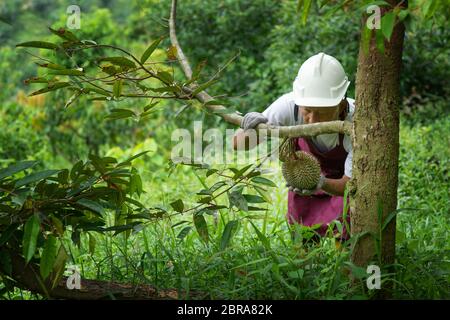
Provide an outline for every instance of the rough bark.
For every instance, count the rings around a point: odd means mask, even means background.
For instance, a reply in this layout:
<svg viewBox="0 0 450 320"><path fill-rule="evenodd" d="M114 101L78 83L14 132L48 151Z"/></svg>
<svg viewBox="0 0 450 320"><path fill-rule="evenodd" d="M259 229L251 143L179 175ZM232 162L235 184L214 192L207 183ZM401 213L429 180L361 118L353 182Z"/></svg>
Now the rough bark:
<svg viewBox="0 0 450 320"><path fill-rule="evenodd" d="M353 235L368 232L379 234L380 230L378 211L382 208L383 222L388 215L396 210L397 200L398 172L399 142L400 71L403 46L404 28L403 24L397 22L389 42L385 41L385 54L381 53L376 46L373 34L368 53L364 53L362 40L360 46L356 79L356 111L354 116L353 139L353 177L350 190L351 198L351 227ZM352 261L359 266L366 266L374 257L376 250L374 238L369 235L365 235L357 242L352 253ZM381 263L386 264L393 263L395 258L395 232L396 224L395 217L382 233L381 242ZM390 0L391 5L395 5L400 1Z"/></svg>

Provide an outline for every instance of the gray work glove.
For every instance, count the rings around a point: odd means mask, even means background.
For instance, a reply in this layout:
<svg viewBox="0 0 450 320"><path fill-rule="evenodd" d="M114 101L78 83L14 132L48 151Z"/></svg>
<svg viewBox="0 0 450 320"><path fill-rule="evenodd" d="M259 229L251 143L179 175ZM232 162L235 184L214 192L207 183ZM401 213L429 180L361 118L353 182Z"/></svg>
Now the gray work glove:
<svg viewBox="0 0 450 320"><path fill-rule="evenodd" d="M325 178L324 175L321 174L317 185L314 189L309 190L307 189L302 190L289 185L290 184L286 184L289 190L301 196L308 196L313 194L322 189L323 186L325 182Z"/></svg>
<svg viewBox="0 0 450 320"><path fill-rule="evenodd" d="M253 129L258 125L261 123L267 123L268 119L261 113L257 112L251 112L246 114L245 115L241 122L241 127L245 130L249 129Z"/></svg>

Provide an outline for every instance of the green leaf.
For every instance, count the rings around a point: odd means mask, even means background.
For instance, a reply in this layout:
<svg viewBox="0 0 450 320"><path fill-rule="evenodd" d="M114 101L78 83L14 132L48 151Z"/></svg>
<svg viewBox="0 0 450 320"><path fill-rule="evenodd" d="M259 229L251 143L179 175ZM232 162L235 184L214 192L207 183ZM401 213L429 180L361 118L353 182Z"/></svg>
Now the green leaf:
<svg viewBox="0 0 450 320"><path fill-rule="evenodd" d="M127 68L135 68L136 66L134 62L127 58L123 57L107 57L99 59L100 62L109 62L115 65L121 66Z"/></svg>
<svg viewBox="0 0 450 320"><path fill-rule="evenodd" d="M184 204L182 200L180 199L177 200L171 203L170 204L174 210L181 213L182 211L183 213L184 208Z"/></svg>
<svg viewBox="0 0 450 320"><path fill-rule="evenodd" d="M154 92L160 93L171 92L180 92L180 91L179 87L172 85L168 86L167 86L155 88L149 88Z"/></svg>
<svg viewBox="0 0 450 320"><path fill-rule="evenodd" d="M254 165L255 164L250 164L246 166L245 166L237 171L236 173L235 171L235 174L233 178L235 180L241 177L248 169Z"/></svg>
<svg viewBox="0 0 450 320"><path fill-rule="evenodd" d="M55 82L57 83L50 84L45 88L43 88L30 94L29 96L33 96L45 93L52 91L55 91L62 88L70 86L71 84L67 82Z"/></svg>
<svg viewBox="0 0 450 320"><path fill-rule="evenodd" d="M403 209L398 209L392 212L387 216L383 222L381 229L382 230L384 230L387 226L398 214L398 213L406 211L413 211L413 212L417 210L418 209L408 208L401 208Z"/></svg>
<svg viewBox="0 0 450 320"><path fill-rule="evenodd" d="M243 211L248 211L248 206L247 201L241 193L241 191L237 190L231 191L233 192L228 193L228 197L230 205L230 206L234 206Z"/></svg>
<svg viewBox="0 0 450 320"><path fill-rule="evenodd" d="M137 193L138 196L140 196L143 190L142 187L142 182L141 178L139 174L132 174L130 178L129 193L131 196L135 193Z"/></svg>
<svg viewBox="0 0 450 320"><path fill-rule="evenodd" d="M61 28L57 30L50 27L49 26L49 30L54 34L60 37L65 40L73 42L78 42L79 40L73 33L63 28Z"/></svg>
<svg viewBox="0 0 450 320"><path fill-rule="evenodd" d="M215 205L211 205L205 208L205 210L210 211L214 210L218 210L227 208L227 206L223 205L217 205L213 204Z"/></svg>
<svg viewBox="0 0 450 320"><path fill-rule="evenodd" d="M80 97L82 93L81 91L78 91L74 93L65 104L64 108L66 109L72 104Z"/></svg>
<svg viewBox="0 0 450 320"><path fill-rule="evenodd" d="M266 185L272 187L277 187L275 183L268 179L263 177L258 176L251 179L251 181L255 183Z"/></svg>
<svg viewBox="0 0 450 320"><path fill-rule="evenodd" d="M356 278L358 279L362 279L366 277L368 275L365 269L361 267L355 265L351 262L347 261L348 262L343 262L350 267L352 275Z"/></svg>
<svg viewBox="0 0 450 320"><path fill-rule="evenodd" d="M206 89L218 81L217 79L213 79L215 80L211 80L203 84L198 86L192 93L191 95L194 96L202 91Z"/></svg>
<svg viewBox="0 0 450 320"><path fill-rule="evenodd" d="M53 216L52 215L51 219L53 227L55 228L57 233L61 236L64 234L64 226L60 219L57 218Z"/></svg>
<svg viewBox="0 0 450 320"><path fill-rule="evenodd" d="M113 95L116 99L120 97L122 90L123 84L122 80L117 80L114 82L113 89Z"/></svg>
<svg viewBox="0 0 450 320"><path fill-rule="evenodd" d="M394 28L395 20L395 13L391 11L391 12L386 13L381 19L381 29L383 34L389 42Z"/></svg>
<svg viewBox="0 0 450 320"><path fill-rule="evenodd" d="M75 163L70 172L70 178L73 180L75 180L80 174L84 166L84 164L82 160L79 160L79 161Z"/></svg>
<svg viewBox="0 0 450 320"><path fill-rule="evenodd" d="M181 230L177 236L177 239L181 240L185 238L188 234L192 228L191 226L187 226L185 227Z"/></svg>
<svg viewBox="0 0 450 320"><path fill-rule="evenodd" d="M144 64L154 51L160 43L164 37L161 37L153 41L143 54L140 60L141 63Z"/></svg>
<svg viewBox="0 0 450 320"><path fill-rule="evenodd" d="M397 15L398 15L399 20L402 21L409 15L409 11L407 10L400 10Z"/></svg>
<svg viewBox="0 0 450 320"><path fill-rule="evenodd" d="M32 258L36 250L36 245L40 229L40 222L38 217L34 214L29 218L25 224L24 229L24 233L22 241L23 250L23 254L25 258L27 264Z"/></svg>
<svg viewBox="0 0 450 320"><path fill-rule="evenodd" d="M266 211L269 209L263 208L252 206L248 206L248 210L251 211ZM263 216L262 216L263 218L265 217Z"/></svg>
<svg viewBox="0 0 450 320"><path fill-rule="evenodd" d="M312 0L304 0L304 2L302 14L302 22L304 26L306 24L309 13L311 6Z"/></svg>
<svg viewBox="0 0 450 320"><path fill-rule="evenodd" d="M227 184L225 181L219 181L217 182L211 186L208 190L210 193L208 194L211 194Z"/></svg>
<svg viewBox="0 0 450 320"><path fill-rule="evenodd" d="M23 162L18 162L9 166L6 168L0 170L0 180L13 175L21 171L25 170L34 166L39 162L37 161L21 161Z"/></svg>
<svg viewBox="0 0 450 320"><path fill-rule="evenodd" d="M16 47L29 47L36 48L49 49L53 50L59 47L56 44L48 42L40 41L30 41L28 42L24 42L16 45Z"/></svg>
<svg viewBox="0 0 450 320"><path fill-rule="evenodd" d="M104 213L104 209L102 205L92 200L84 198L85 199L81 199L76 202L79 205L95 213L102 214Z"/></svg>
<svg viewBox="0 0 450 320"><path fill-rule="evenodd" d="M40 273L43 279L45 280L53 269L53 266L56 260L57 248L57 238L52 235L50 235L47 239L45 243L40 262Z"/></svg>
<svg viewBox="0 0 450 320"><path fill-rule="evenodd" d="M103 231L115 231L114 235L116 235L125 231L132 230L133 230L134 227L140 224L139 222L136 222L132 223L128 223L130 224L112 226L107 228L104 228Z"/></svg>
<svg viewBox="0 0 450 320"><path fill-rule="evenodd" d="M243 194L244 197L248 203L266 203L266 200L262 197L257 195Z"/></svg>
<svg viewBox="0 0 450 320"><path fill-rule="evenodd" d="M267 237L263 234L261 232L253 223L250 219L249 221L250 223L254 229L257 234L258 237L263 244L266 249L269 250L270 250L270 243Z"/></svg>
<svg viewBox="0 0 450 320"><path fill-rule="evenodd" d="M27 85L31 83L46 83L48 84L49 82L50 81L45 78L41 77L34 77L24 80L24 84L28 84Z"/></svg>
<svg viewBox="0 0 450 320"><path fill-rule="evenodd" d="M288 272L287 274L289 278L296 279L302 279L304 274L304 270L303 269L299 269L297 270Z"/></svg>
<svg viewBox="0 0 450 320"><path fill-rule="evenodd" d="M43 180L58 173L61 170L46 170L38 172L25 176L24 178L17 180L15 184L15 188L18 188L28 184Z"/></svg>
<svg viewBox="0 0 450 320"><path fill-rule="evenodd" d="M144 108L144 112L146 112L154 108L159 102L158 100L157 102L151 103L150 104L145 106Z"/></svg>
<svg viewBox="0 0 450 320"><path fill-rule="evenodd" d="M90 98L87 100L92 101L110 101L110 98L106 97L101 97L97 96L97 97Z"/></svg>
<svg viewBox="0 0 450 320"><path fill-rule="evenodd" d="M212 201L212 197L211 196L207 196L207 197L202 198L197 201L197 203L201 203L206 204L211 202Z"/></svg>
<svg viewBox="0 0 450 320"><path fill-rule="evenodd" d="M58 284L64 273L65 269L65 265L68 258L68 256L65 250L63 245L62 244L59 248L57 256L53 265L53 273L54 273L52 285L52 289L56 287Z"/></svg>
<svg viewBox="0 0 450 320"><path fill-rule="evenodd" d="M232 237L237 228L238 224L238 221L236 220L232 220L227 223L225 227L221 238L220 249L220 250L224 250L229 244Z"/></svg>
<svg viewBox="0 0 450 320"><path fill-rule="evenodd" d="M126 109L122 109L116 108L118 109L112 109L110 114L106 116L105 115L105 119L115 120L119 119L123 119L133 117L137 116L136 115L132 110Z"/></svg>
<svg viewBox="0 0 450 320"><path fill-rule="evenodd" d="M65 75L78 76L82 76L85 74L82 68L78 68L80 69L61 69L52 71L47 74L54 75Z"/></svg>
<svg viewBox="0 0 450 320"><path fill-rule="evenodd" d="M173 77L169 72L163 71L158 71L157 73L157 77L161 79L164 83L168 84L172 84L173 82Z"/></svg>
<svg viewBox="0 0 450 320"><path fill-rule="evenodd" d="M208 171L206 173L206 177L208 177L217 172L219 171L216 169L208 169Z"/></svg>
<svg viewBox="0 0 450 320"><path fill-rule="evenodd" d="M421 12L424 20L428 19L430 17L434 14L434 12L436 9L438 2L441 2L438 0L430 0L426 1L423 1L423 3L421 7Z"/></svg>
<svg viewBox="0 0 450 320"><path fill-rule="evenodd" d="M176 117L174 118L178 118L180 114L186 110L190 107L192 106L190 104L186 104L182 106L176 111L176 112L174 116Z"/></svg>
<svg viewBox="0 0 450 320"><path fill-rule="evenodd" d="M209 241L209 237L206 220L202 214L195 213L193 218L194 220L194 224L198 233L203 240L203 241L207 242Z"/></svg>
<svg viewBox="0 0 450 320"><path fill-rule="evenodd" d="M192 74L192 75L191 79L194 80L198 78L201 72L207 63L207 61L205 60L203 60L196 66Z"/></svg>
<svg viewBox="0 0 450 320"><path fill-rule="evenodd" d="M108 97L111 96L110 92L109 92L106 90L95 87L88 87L83 90L89 93L90 92L95 92L97 93Z"/></svg>
<svg viewBox="0 0 450 320"><path fill-rule="evenodd" d="M117 165L119 168L119 166L130 165L133 160L146 154L151 151L149 150L145 150L147 151L144 151L132 156L124 161Z"/></svg>
<svg viewBox="0 0 450 320"><path fill-rule="evenodd" d="M65 67L58 64L52 63L36 63L39 67L48 68L48 69L57 70L61 70L66 69Z"/></svg>
<svg viewBox="0 0 450 320"><path fill-rule="evenodd" d="M89 252L92 256L95 253L96 241L95 237L90 233L88 234L89 238Z"/></svg>

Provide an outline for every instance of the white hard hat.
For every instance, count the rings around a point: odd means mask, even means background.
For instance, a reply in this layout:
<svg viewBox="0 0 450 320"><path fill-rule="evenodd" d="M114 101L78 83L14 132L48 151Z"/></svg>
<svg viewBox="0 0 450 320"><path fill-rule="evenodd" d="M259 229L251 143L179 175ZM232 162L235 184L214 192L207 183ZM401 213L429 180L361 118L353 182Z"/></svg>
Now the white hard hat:
<svg viewBox="0 0 450 320"><path fill-rule="evenodd" d="M319 53L309 58L303 63L293 84L294 102L300 106L323 107L329 107L338 105L344 97L347 89L350 83L340 62L332 56L323 53Z"/></svg>

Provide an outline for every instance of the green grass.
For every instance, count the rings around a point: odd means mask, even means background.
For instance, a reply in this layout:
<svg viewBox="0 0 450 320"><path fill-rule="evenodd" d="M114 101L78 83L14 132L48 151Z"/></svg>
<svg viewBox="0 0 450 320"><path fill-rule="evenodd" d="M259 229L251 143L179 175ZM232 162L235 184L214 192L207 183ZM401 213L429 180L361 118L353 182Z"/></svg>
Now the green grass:
<svg viewBox="0 0 450 320"><path fill-rule="evenodd" d="M83 235L81 248L73 246L67 239L73 261L81 270L82 277L134 283L147 283L162 288L178 288L188 299L190 291L203 292L210 298L239 299L366 299L375 295L374 291L368 291L365 285L365 271L349 264L349 249L337 250L333 239L328 238L322 239L320 245L303 245L299 239L293 239L285 219L287 192L286 188L274 188L271 195L272 203L267 206L268 213L255 215L250 219L246 213L222 210L217 217L206 216L211 240L207 245L202 241L192 224L192 216L183 216L157 221L127 238L124 234L116 235L90 233L95 240L95 249L89 247L89 236ZM382 276L382 286L392 282L394 298L430 299L434 298L449 299L450 259L448 171L450 120L446 117L424 126L401 125L399 208L407 209L398 213L397 236L397 260L395 266L395 273ZM144 171L144 202L166 204L180 197L189 200L194 192L203 188L189 167L179 167L168 178L165 166L159 166L159 170ZM221 250L221 240L224 227L230 220L239 220L238 228L229 246ZM351 285L346 272L350 267L360 278L355 285ZM281 187L283 183L280 173L276 173L270 177ZM187 235L179 239L180 231L189 226ZM9 298L22 297L20 291ZM187 222L172 227L183 220ZM143 163L142 168L151 165Z"/></svg>

